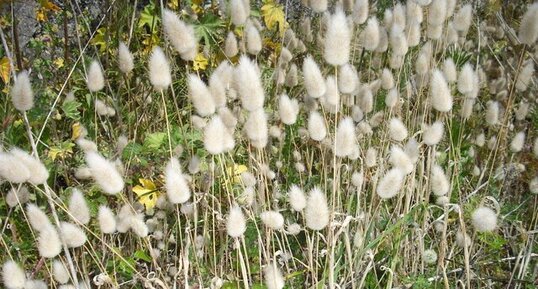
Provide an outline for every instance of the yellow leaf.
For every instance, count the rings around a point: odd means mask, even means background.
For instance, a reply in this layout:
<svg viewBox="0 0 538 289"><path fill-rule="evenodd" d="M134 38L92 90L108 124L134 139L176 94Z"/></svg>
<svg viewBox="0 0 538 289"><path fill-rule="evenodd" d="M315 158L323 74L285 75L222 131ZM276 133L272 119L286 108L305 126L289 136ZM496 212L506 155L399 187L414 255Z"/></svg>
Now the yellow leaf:
<svg viewBox="0 0 538 289"><path fill-rule="evenodd" d="M51 2L47 0L40 0L40 3L43 9L47 11L52 11L56 12L61 10L60 9L58 6Z"/></svg>
<svg viewBox="0 0 538 289"><path fill-rule="evenodd" d="M201 5L196 4L192 4L191 7L192 11L196 14L199 14L203 12L204 10L199 6Z"/></svg>
<svg viewBox="0 0 538 289"><path fill-rule="evenodd" d="M177 10L179 6L179 0L174 0L176 1L168 1L167 5L169 9L173 10Z"/></svg>
<svg viewBox="0 0 538 289"><path fill-rule="evenodd" d="M242 173L247 171L249 169L244 165L242 165L234 164L233 167L227 167L226 170L226 177L224 181L224 185L228 185L230 179L232 185L237 184L241 184L242 182L241 175Z"/></svg>
<svg viewBox="0 0 538 289"><path fill-rule="evenodd" d="M47 20L46 11L42 8L36 10L36 20L42 22Z"/></svg>
<svg viewBox="0 0 538 289"><path fill-rule="evenodd" d="M198 53L195 58L193 62L193 69L196 71L200 70L204 70L206 69L208 64L208 60L202 53Z"/></svg>
<svg viewBox="0 0 538 289"><path fill-rule="evenodd" d="M79 122L77 122L72 125L72 134L71 139L74 140L78 139L80 136L82 131L82 127Z"/></svg>
<svg viewBox="0 0 538 289"><path fill-rule="evenodd" d="M266 25L270 30L278 29L282 36L288 24L285 18L285 13L282 6L276 3L272 0L267 0L261 9L261 14Z"/></svg>
<svg viewBox="0 0 538 289"><path fill-rule="evenodd" d="M146 209L151 209L156 205L160 192L157 188L154 182L148 179L140 178L138 182L142 185L137 185L131 189L138 197L138 201L146 207Z"/></svg>
<svg viewBox="0 0 538 289"><path fill-rule="evenodd" d="M61 57L59 57L55 59L53 63L57 68L62 68L64 65L64 59Z"/></svg>
<svg viewBox="0 0 538 289"><path fill-rule="evenodd" d="M4 58L0 59L0 76L5 84L8 84L10 80L10 72L11 72L9 60L7 57L2 57Z"/></svg>

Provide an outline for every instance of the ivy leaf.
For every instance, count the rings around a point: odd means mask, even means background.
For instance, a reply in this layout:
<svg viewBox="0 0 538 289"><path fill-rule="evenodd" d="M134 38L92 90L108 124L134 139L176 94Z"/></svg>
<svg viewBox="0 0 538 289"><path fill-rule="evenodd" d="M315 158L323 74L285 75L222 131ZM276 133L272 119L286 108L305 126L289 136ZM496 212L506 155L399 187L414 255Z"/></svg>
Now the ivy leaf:
<svg viewBox="0 0 538 289"><path fill-rule="evenodd" d="M5 84L8 84L10 80L10 72L11 72L9 60L7 57L2 57L4 58L0 59L0 76Z"/></svg>
<svg viewBox="0 0 538 289"><path fill-rule="evenodd" d="M261 14L265 23L269 30L273 30L278 29L279 33L283 34L288 24L285 18L285 13L282 6L276 3L272 0L267 0L261 9Z"/></svg>
<svg viewBox="0 0 538 289"><path fill-rule="evenodd" d="M81 103L77 101L69 101L63 103L61 108L64 113L66 117L75 120L79 120L80 118L80 113L78 109L81 105Z"/></svg>
<svg viewBox="0 0 538 289"><path fill-rule="evenodd" d="M145 251L141 250L136 250L133 255L134 259L142 260L146 262L151 262L152 260L152 259Z"/></svg>
<svg viewBox="0 0 538 289"><path fill-rule="evenodd" d="M225 26L223 21L218 17L214 14L208 13L202 17L199 21L193 24L194 26L196 36L200 39L203 39L205 45L212 45L217 43L216 39L217 40L221 31Z"/></svg>
<svg viewBox="0 0 538 289"><path fill-rule="evenodd" d="M161 20L159 16L155 14L155 6L153 3L149 3L151 4L146 5L140 14L140 18L138 22L138 28L142 28L142 27L146 26L150 29L155 30L157 26L157 25Z"/></svg>
<svg viewBox="0 0 538 289"><path fill-rule="evenodd" d="M141 185L137 185L131 189L138 197L138 201L146 207L146 209L152 209L156 205L160 192L157 188L154 182L148 179L140 178L139 181Z"/></svg>
<svg viewBox="0 0 538 289"><path fill-rule="evenodd" d="M157 150L162 146L166 139L167 138L167 134L163 132L158 132L147 135L144 141L144 147L145 147L151 150Z"/></svg>
<svg viewBox="0 0 538 289"><path fill-rule="evenodd" d="M106 51L105 50L107 44L106 41L106 36L105 38L106 32L106 28L104 27L100 27L96 32L94 36L91 40L90 43L96 46L98 46L100 52Z"/></svg>
<svg viewBox="0 0 538 289"><path fill-rule="evenodd" d="M68 156L72 155L73 151L74 150L72 150L75 145L73 142L69 141L64 141L58 146L51 146L48 152L48 157L54 161L57 158L61 158L63 159Z"/></svg>

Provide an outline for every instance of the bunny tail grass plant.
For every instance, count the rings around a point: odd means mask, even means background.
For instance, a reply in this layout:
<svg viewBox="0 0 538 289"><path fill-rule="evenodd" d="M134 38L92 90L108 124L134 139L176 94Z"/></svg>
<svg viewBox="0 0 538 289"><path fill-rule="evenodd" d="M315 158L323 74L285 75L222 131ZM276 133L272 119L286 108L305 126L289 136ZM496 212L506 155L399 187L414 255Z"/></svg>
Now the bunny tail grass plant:
<svg viewBox="0 0 538 289"><path fill-rule="evenodd" d="M0 195L0 255L4 264L0 287L11 289L142 287L147 288L288 288L526 288L535 283L533 236L538 218L536 207L538 147L535 68L536 50L536 2L505 1L499 10L497 1L437 0L378 1L356 0L329 1L307 0L297 2L233 0L184 4L169 2L106 3L98 7L102 21L91 21L86 14L46 8L46 18L28 42L20 37L28 17L6 14L2 27L15 32L5 36L0 28L3 51L0 56L0 90L10 97L0 101ZM62 39L47 40L57 27L65 27Z"/></svg>

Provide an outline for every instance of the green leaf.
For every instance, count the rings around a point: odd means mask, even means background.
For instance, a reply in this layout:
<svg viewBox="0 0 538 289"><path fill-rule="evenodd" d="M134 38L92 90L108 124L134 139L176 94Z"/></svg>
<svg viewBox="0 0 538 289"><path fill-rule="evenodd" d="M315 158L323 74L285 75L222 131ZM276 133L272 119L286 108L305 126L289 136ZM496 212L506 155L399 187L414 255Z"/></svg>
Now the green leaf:
<svg viewBox="0 0 538 289"><path fill-rule="evenodd" d="M147 135L144 141L144 147L151 150L157 150L163 145L166 140L167 136L167 134L163 132L158 132Z"/></svg>
<svg viewBox="0 0 538 289"><path fill-rule="evenodd" d="M133 257L136 260L142 260L146 262L151 262L152 260L152 259L145 251L141 250L138 250L134 252Z"/></svg>
<svg viewBox="0 0 538 289"><path fill-rule="evenodd" d="M157 25L161 20L159 16L155 14L155 7L154 3L149 3L151 4L146 5L140 14L140 18L138 24L138 28L142 28L142 27L146 26L151 29L154 30L156 29Z"/></svg>
<svg viewBox="0 0 538 289"><path fill-rule="evenodd" d="M81 103L77 101L69 101L63 103L61 108L64 113L66 117L75 120L79 120L80 118L80 113L78 109L81 105Z"/></svg>
<svg viewBox="0 0 538 289"><path fill-rule="evenodd" d="M216 44L219 37L220 32L224 29L225 25L223 21L217 16L210 13L206 13L200 20L194 24L195 33L198 39L203 39L205 45L211 45Z"/></svg>

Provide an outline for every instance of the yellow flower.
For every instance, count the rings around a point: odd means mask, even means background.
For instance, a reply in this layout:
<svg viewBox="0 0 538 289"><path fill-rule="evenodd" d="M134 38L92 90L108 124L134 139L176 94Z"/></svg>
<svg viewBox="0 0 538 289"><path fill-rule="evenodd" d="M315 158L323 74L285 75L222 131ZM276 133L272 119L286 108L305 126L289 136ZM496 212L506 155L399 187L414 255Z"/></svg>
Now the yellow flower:
<svg viewBox="0 0 538 289"><path fill-rule="evenodd" d="M138 201L146 207L146 209L150 209L154 207L161 192L157 188L154 182L148 179L140 178L138 182L142 185L137 185L131 189L138 197Z"/></svg>
<svg viewBox="0 0 538 289"><path fill-rule="evenodd" d="M206 69L208 64L208 60L202 53L198 53L195 58L193 62L193 69L196 71L200 70L204 70Z"/></svg>

